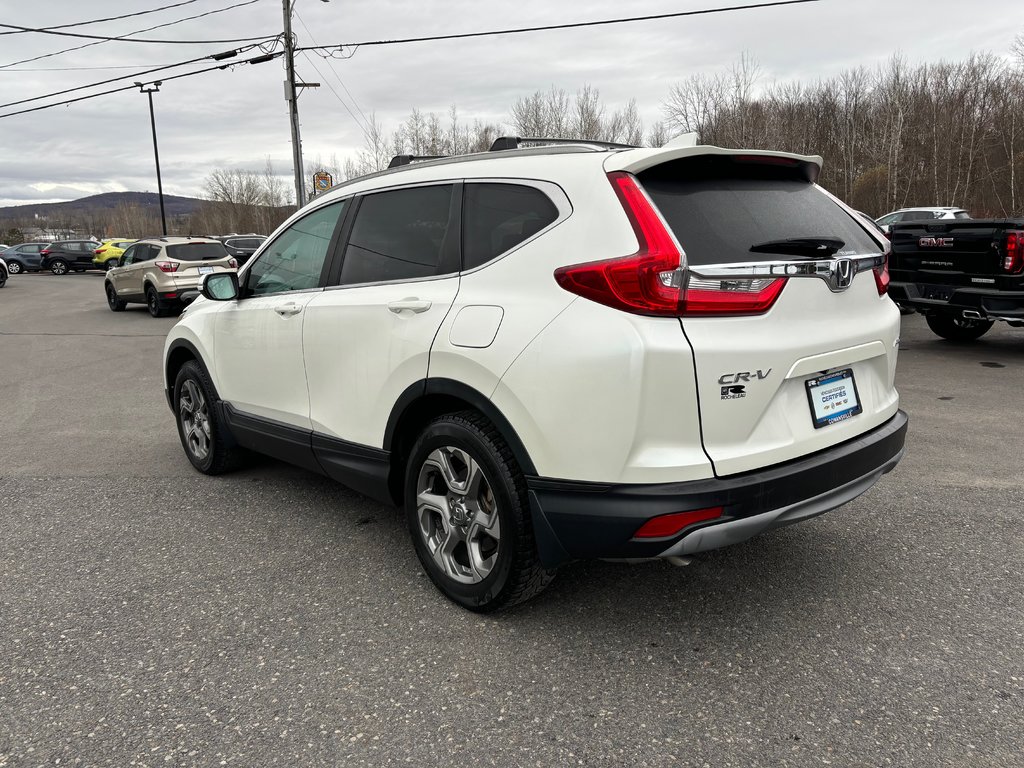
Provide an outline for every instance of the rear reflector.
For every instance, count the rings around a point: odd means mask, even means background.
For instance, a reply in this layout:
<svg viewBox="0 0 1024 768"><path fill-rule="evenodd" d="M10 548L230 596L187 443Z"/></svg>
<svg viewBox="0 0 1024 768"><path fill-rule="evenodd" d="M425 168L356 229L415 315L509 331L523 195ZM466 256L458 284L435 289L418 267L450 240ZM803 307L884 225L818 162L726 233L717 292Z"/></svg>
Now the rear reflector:
<svg viewBox="0 0 1024 768"><path fill-rule="evenodd" d="M672 513L652 518L645 523L634 533L633 538L664 538L674 536L690 525L721 517L723 513L723 507L708 508L684 512Z"/></svg>
<svg viewBox="0 0 1024 768"><path fill-rule="evenodd" d="M633 229L639 245L638 252L629 256L562 267L554 272L555 281L565 290L613 308L636 314L669 317L696 316L730 316L760 314L771 308L785 285L786 279L709 281L692 279L687 285L683 251L668 230L660 215L633 175L623 172L610 172L608 177Z"/></svg>

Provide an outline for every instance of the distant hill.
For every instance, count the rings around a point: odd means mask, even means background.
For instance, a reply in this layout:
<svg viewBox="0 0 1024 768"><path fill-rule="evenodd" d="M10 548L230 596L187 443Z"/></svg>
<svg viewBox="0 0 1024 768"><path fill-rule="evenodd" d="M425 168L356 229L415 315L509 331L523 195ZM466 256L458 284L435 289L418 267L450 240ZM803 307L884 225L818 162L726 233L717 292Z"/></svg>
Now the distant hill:
<svg viewBox="0 0 1024 768"><path fill-rule="evenodd" d="M56 203L47 203L0 207L0 220L14 220L26 222L36 217L72 219L78 216L112 211L120 205L132 205L159 210L159 194L149 192L110 192L90 196L71 201ZM193 214L204 201L194 198L164 194L164 204L168 218Z"/></svg>

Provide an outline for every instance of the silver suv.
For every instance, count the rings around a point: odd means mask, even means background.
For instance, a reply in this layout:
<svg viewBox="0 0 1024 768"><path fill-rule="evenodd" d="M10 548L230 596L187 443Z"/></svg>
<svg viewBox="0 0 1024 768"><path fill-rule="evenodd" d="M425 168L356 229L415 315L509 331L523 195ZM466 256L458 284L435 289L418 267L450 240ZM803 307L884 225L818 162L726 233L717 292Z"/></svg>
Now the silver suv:
<svg viewBox="0 0 1024 768"><path fill-rule="evenodd" d="M207 274L237 270L237 260L230 256L221 242L205 238L175 237L163 237L141 240L128 247L121 258L121 266L107 271L104 287L110 309L116 312L123 311L128 303L145 303L153 317L160 317L179 312L182 305L182 293L190 290L197 291L201 280Z"/></svg>

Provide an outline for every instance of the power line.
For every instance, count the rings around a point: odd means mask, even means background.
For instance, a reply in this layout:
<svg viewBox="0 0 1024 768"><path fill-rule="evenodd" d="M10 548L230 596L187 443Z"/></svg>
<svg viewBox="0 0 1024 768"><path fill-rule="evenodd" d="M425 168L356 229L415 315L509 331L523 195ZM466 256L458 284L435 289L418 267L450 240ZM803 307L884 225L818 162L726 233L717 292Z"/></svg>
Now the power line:
<svg viewBox="0 0 1024 768"><path fill-rule="evenodd" d="M133 84L79 97L8 113L0 115L0 119L66 105L128 90L135 90L138 86ZM218 70L222 70L241 64L257 64L272 60L282 55L281 51L269 54L265 54L236 62L232 62L167 77L161 79L161 83ZM152 83L140 83L144 86Z"/></svg>
<svg viewBox="0 0 1024 768"><path fill-rule="evenodd" d="M333 86L316 65L306 52L303 51L302 54L321 78L327 86L354 120L357 126L361 131L366 139L370 139L366 128L363 124Z"/></svg>
<svg viewBox="0 0 1024 768"><path fill-rule="evenodd" d="M366 46L383 46L410 43L473 38L608 25L712 14L818 2L821 0L778 0L771 2L680 12L560 24L465 33L384 40L367 41L355 43L344 43L332 45L296 47L296 51L324 51L331 55L331 51L340 51L345 48L357 49Z"/></svg>
<svg viewBox="0 0 1024 768"><path fill-rule="evenodd" d="M23 72L84 71L113 70L133 69L139 65L133 65L88 66L70 67L45 67L10 69L0 69L0 74L11 74ZM163 65L168 68L174 66L173 64Z"/></svg>
<svg viewBox="0 0 1024 768"><path fill-rule="evenodd" d="M334 75L335 78L348 95L356 109L362 117L363 123L369 128L370 122L354 97L347 87L335 68L329 57L324 57L324 60ZM308 27L297 11L292 11L308 34L310 39L315 45L316 41ZM328 82L328 86L349 112L355 120L355 116L341 97ZM319 70L307 54L303 50L303 55L310 63L319 74Z"/></svg>
<svg viewBox="0 0 1024 768"><path fill-rule="evenodd" d="M6 64L0 65L0 69L32 62L70 52L113 41L180 44L224 44L254 41L269 38L273 35L267 35L260 37L220 40L155 40L130 38L130 36L182 23L188 21L223 12L242 6L253 4L260 0L247 0L227 7L210 11L127 33L123 36L102 38L94 42ZM31 28L19 28L28 31L38 31ZM1 24L0 27L9 27L14 26ZM54 32L48 34L71 34Z"/></svg>
<svg viewBox="0 0 1024 768"><path fill-rule="evenodd" d="M183 1L148 10L116 16L79 22L55 25L43 29L50 30L61 29L123 19L138 16L145 15L197 2L197 0L181 0ZM0 32L0 36L19 34L23 34L29 30L26 29L22 30L15 30L4 32Z"/></svg>
<svg viewBox="0 0 1024 768"><path fill-rule="evenodd" d="M104 85L126 79L139 77L168 69L175 68L210 59L221 61L231 58L258 46L254 43L235 50L207 55L176 63L159 66L127 75L123 75L84 85L68 88L63 90L34 97L27 98L12 102L0 104L0 108L4 108L30 102L49 98Z"/></svg>

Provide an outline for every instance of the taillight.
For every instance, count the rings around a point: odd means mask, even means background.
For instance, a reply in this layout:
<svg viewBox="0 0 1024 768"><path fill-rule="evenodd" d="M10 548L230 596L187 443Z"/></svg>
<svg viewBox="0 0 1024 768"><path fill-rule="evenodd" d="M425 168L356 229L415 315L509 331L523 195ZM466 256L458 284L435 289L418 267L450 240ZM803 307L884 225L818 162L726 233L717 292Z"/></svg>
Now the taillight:
<svg viewBox="0 0 1024 768"><path fill-rule="evenodd" d="M767 311L779 296L785 284L785 279L750 280L714 280L692 279L686 284L684 253L668 230L651 202L630 173L610 172L608 177L633 229L639 244L638 252L629 256L562 267L555 271L554 276L559 285L568 291L608 306L636 314L659 316L711 316L757 314Z"/></svg>
<svg viewBox="0 0 1024 768"><path fill-rule="evenodd" d="M1024 231L1011 231L1006 232L1005 254L1003 262L1003 270L1008 273L1012 274L1016 274L1024 271Z"/></svg>
<svg viewBox="0 0 1024 768"><path fill-rule="evenodd" d="M162 272L169 273L173 273L177 271L179 266L179 262L169 261L156 261L155 264Z"/></svg>
<svg viewBox="0 0 1024 768"><path fill-rule="evenodd" d="M107 248L99 248L94 251L94 255L99 255L105 252Z"/></svg>
<svg viewBox="0 0 1024 768"><path fill-rule="evenodd" d="M662 538L674 536L690 525L721 517L723 513L723 507L713 507L709 508L661 515L648 520L633 534L633 538Z"/></svg>
<svg viewBox="0 0 1024 768"><path fill-rule="evenodd" d="M40 255L42 256L46 256L50 254L51 252L50 250L46 249L40 251Z"/></svg>
<svg viewBox="0 0 1024 768"><path fill-rule="evenodd" d="M664 316L678 316L682 294L679 284L681 276L682 254L660 220L658 215L632 175L622 172L611 172L608 177L637 237L639 248L634 255L558 268L554 274L556 280L565 290L614 308L637 314Z"/></svg>
<svg viewBox="0 0 1024 768"><path fill-rule="evenodd" d="M889 261L891 253L891 244L887 244L884 253L884 263L879 267L873 268L873 274L879 296L883 296L887 294L890 282L889 265Z"/></svg>
<svg viewBox="0 0 1024 768"><path fill-rule="evenodd" d="M238 267L238 263L236 259L234 258L230 258L228 263L230 268L237 269Z"/></svg>

